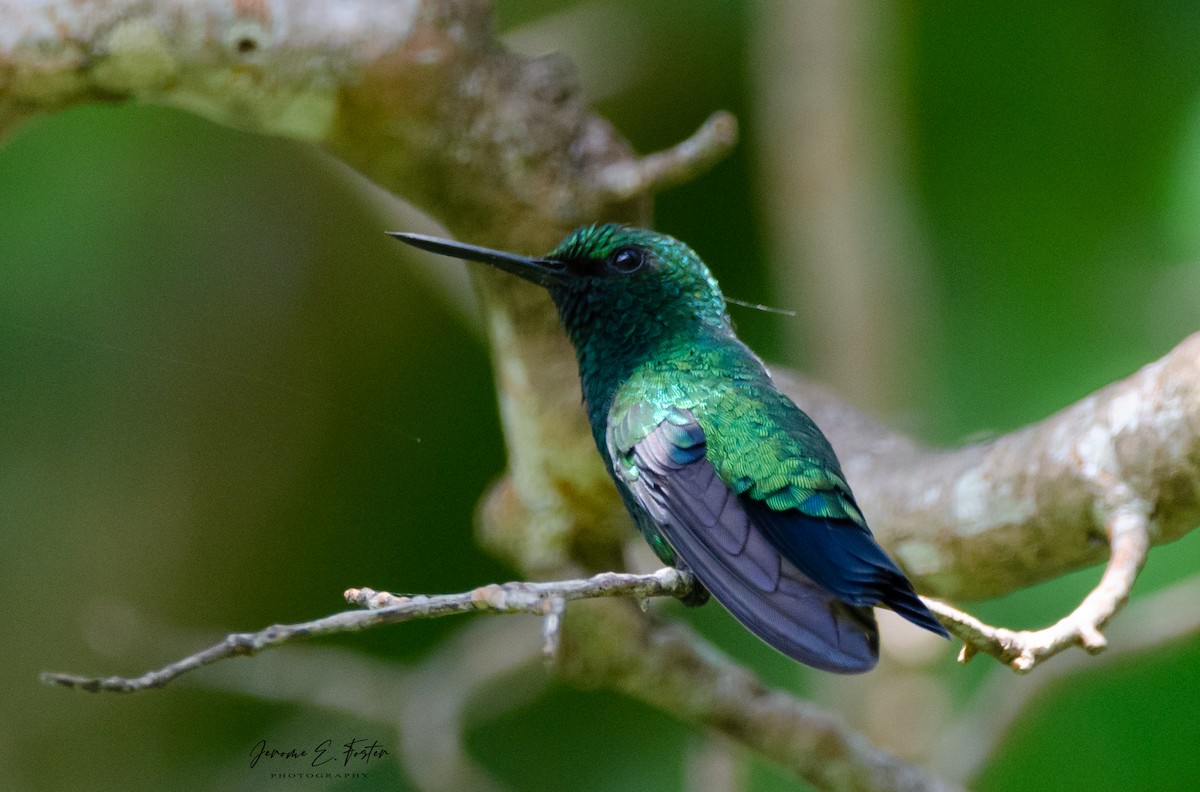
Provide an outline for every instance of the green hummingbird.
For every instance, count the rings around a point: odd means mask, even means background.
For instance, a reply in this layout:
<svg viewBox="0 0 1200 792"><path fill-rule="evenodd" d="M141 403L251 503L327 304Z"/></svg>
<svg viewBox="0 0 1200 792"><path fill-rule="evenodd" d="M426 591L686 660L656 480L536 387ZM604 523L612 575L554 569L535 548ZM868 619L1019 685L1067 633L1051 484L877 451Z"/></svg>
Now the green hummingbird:
<svg viewBox="0 0 1200 792"><path fill-rule="evenodd" d="M913 623L945 637L949 635L915 593L909 580L875 541L845 479L831 445L812 420L775 386L761 359L736 337L721 289L700 257L681 241L651 230L603 223L576 229L545 257L528 257L416 234L392 233L401 241L438 254L485 263L547 288L576 352L584 403L598 450L640 532L663 563L690 570L702 586L754 634L789 657L816 668L845 674L869 671L878 660L878 632L873 606L885 605Z"/></svg>

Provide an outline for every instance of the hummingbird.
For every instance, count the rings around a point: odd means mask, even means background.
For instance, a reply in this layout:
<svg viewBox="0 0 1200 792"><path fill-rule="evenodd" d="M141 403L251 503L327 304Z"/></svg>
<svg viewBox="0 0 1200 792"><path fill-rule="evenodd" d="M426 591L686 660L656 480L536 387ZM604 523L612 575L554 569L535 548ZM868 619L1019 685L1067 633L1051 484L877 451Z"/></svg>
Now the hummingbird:
<svg viewBox="0 0 1200 792"><path fill-rule="evenodd" d="M949 635L919 598L906 576L873 538L828 440L812 420L775 386L762 360L736 336L721 289L703 260L682 241L649 229L600 223L577 228L546 256L530 257L412 233L391 232L397 239L429 252L488 264L546 288L576 353L584 404L598 451L639 531L663 563L690 571L701 586L694 603L713 597L751 632L788 657L815 668L838 673L868 672L878 661L879 637L873 607L884 605L911 622L944 637Z"/></svg>

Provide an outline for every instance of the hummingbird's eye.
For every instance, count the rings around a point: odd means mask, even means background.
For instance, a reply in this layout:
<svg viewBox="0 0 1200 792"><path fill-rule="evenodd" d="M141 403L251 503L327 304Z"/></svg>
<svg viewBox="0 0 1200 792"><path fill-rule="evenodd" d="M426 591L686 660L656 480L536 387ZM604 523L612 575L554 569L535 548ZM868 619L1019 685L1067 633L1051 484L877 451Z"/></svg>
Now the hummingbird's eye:
<svg viewBox="0 0 1200 792"><path fill-rule="evenodd" d="M624 274L628 274L636 271L641 268L644 262L644 254L640 249L632 247L626 247L618 250L610 256L610 266L616 271Z"/></svg>

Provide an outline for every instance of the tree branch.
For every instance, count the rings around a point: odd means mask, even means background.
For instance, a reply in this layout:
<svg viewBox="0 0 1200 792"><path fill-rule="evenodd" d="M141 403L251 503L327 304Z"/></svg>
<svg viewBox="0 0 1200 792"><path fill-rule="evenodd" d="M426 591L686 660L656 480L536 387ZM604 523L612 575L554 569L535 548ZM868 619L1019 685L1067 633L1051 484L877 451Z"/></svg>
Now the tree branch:
<svg viewBox="0 0 1200 792"><path fill-rule="evenodd" d="M925 448L847 406L820 386L782 371L776 377L830 436L875 533L893 551L922 590L939 597L966 600L999 596L1104 560L1109 517L1123 509L1144 510L1149 516L1149 544L1160 545L1180 538L1200 524L1200 336L1199 332L1184 340L1164 357L1039 422L988 441L950 450Z"/></svg>

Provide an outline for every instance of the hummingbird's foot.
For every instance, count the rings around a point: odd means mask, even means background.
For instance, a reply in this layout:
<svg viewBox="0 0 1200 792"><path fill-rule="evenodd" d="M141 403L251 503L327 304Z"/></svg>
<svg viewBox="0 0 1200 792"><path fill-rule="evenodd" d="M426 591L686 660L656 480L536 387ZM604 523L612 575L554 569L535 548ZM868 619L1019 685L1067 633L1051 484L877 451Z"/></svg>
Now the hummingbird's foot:
<svg viewBox="0 0 1200 792"><path fill-rule="evenodd" d="M707 588L685 567L681 565L678 568L691 574L693 582L691 591L678 599L687 607L692 608L701 606L705 604L709 601L711 595Z"/></svg>

